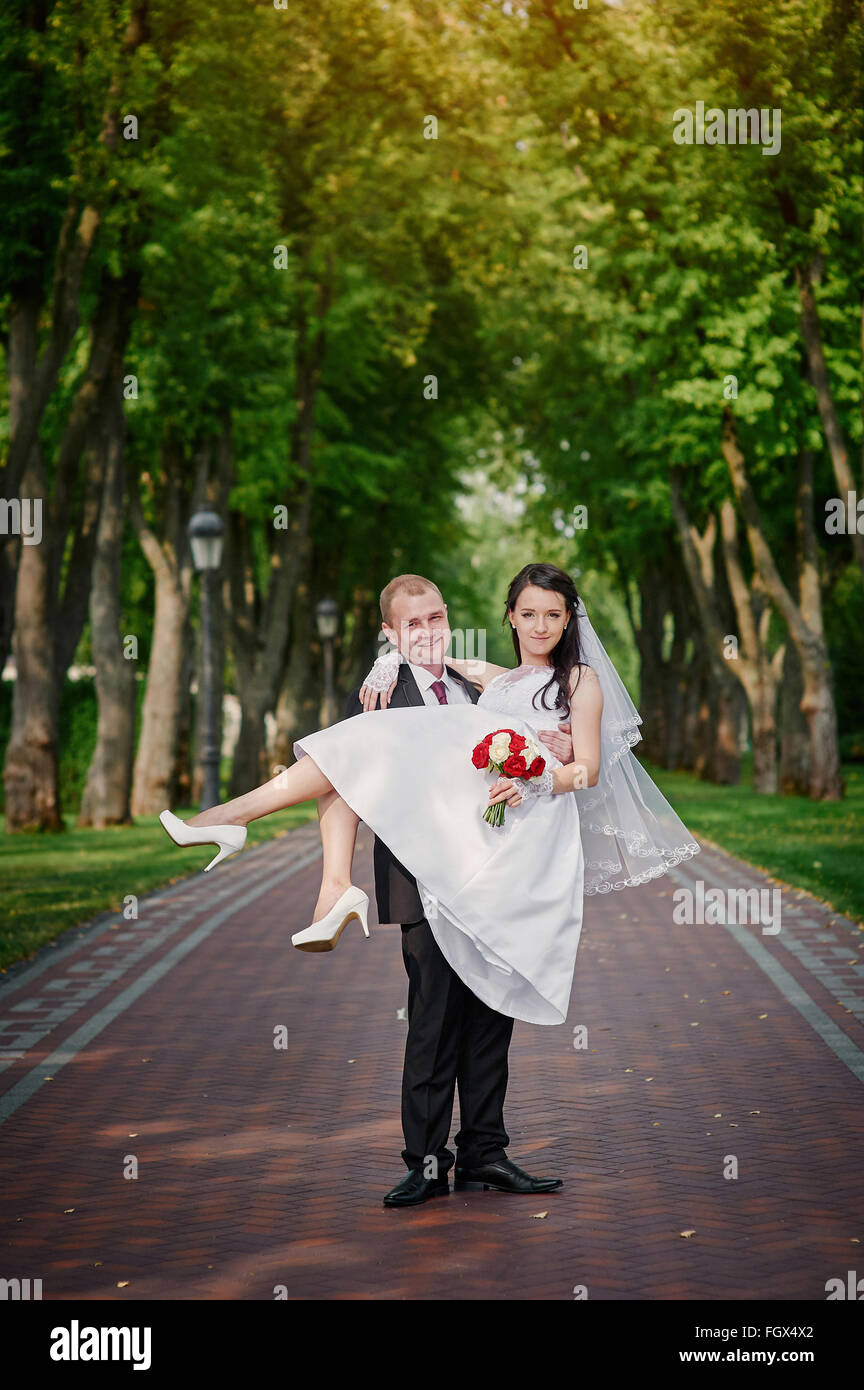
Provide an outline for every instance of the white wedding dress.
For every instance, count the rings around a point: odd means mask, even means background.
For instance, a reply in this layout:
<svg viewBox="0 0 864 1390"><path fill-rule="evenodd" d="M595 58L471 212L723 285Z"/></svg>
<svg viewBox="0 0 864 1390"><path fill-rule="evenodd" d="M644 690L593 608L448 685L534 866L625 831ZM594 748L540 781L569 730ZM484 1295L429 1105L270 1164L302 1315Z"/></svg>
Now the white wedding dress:
<svg viewBox="0 0 864 1390"><path fill-rule="evenodd" d="M498 675L486 686L477 703L383 709L362 713L294 742L295 756L310 755L346 802L416 878L427 921L446 960L474 994L499 1013L537 1024L562 1024L566 1018L582 922L584 859L576 794L541 794L506 809L504 824L494 828L482 819L495 775L475 769L470 754L483 737L503 725L533 738L550 769L562 763L537 737L539 729L555 731L565 716L554 709L555 684L532 709L531 699L549 681L551 669L528 664Z"/></svg>

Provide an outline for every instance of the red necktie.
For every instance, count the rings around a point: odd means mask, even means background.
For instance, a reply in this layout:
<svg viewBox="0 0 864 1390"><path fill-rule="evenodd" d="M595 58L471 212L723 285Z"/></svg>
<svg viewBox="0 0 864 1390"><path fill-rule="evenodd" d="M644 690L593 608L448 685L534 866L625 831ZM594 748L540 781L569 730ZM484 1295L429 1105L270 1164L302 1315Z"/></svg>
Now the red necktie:
<svg viewBox="0 0 864 1390"><path fill-rule="evenodd" d="M434 692L440 704L447 705L446 688L442 679L438 679L431 684L431 688Z"/></svg>

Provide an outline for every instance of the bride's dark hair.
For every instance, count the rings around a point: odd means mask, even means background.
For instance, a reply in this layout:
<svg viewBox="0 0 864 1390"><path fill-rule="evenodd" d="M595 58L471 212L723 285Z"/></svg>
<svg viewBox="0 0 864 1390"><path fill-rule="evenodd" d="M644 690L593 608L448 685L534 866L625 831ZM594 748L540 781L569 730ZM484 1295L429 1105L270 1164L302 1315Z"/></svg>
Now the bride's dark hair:
<svg viewBox="0 0 864 1390"><path fill-rule="evenodd" d="M536 709L535 701L538 693L543 695L543 708L548 708L545 696L552 685L557 683L557 694L553 709L563 709L569 716L570 706L570 675L573 669L582 665L576 608L579 598L573 579L563 570L552 564L539 563L526 565L510 582L503 622L508 622L525 587L532 585L560 594L564 600L570 616L558 642L550 654L553 670L550 680L535 694L532 704ZM517 662L521 664L521 651L517 632L511 623L511 631Z"/></svg>

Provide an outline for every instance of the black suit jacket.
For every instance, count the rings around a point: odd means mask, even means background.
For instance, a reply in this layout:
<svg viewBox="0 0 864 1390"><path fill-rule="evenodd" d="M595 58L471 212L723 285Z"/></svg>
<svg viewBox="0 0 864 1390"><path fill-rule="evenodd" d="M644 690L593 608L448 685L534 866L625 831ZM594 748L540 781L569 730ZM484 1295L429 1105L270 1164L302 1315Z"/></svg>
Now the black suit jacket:
<svg viewBox="0 0 864 1390"><path fill-rule="evenodd" d="M415 878L395 857L384 843L375 835L373 854L376 900L379 923L413 923L423 919L424 913ZM397 682L387 708L426 705L409 664L403 661L398 668ZM347 696L343 719L365 712L359 697L359 685ZM481 690L445 663L445 667L450 677L462 684L475 704Z"/></svg>

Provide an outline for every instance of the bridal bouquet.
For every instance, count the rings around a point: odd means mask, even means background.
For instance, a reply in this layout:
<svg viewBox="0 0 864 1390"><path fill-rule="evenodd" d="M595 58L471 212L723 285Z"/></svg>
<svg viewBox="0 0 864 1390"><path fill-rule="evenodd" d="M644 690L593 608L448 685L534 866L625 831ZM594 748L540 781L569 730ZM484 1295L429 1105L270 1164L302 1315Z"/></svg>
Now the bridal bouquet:
<svg viewBox="0 0 864 1390"><path fill-rule="evenodd" d="M516 780L528 781L539 776L544 772L546 765L538 747L530 740L509 729L499 729L487 735L474 749L471 756L473 764L478 770L488 772L493 771ZM500 801L486 808L483 818L491 825L499 826L504 823L506 802Z"/></svg>

